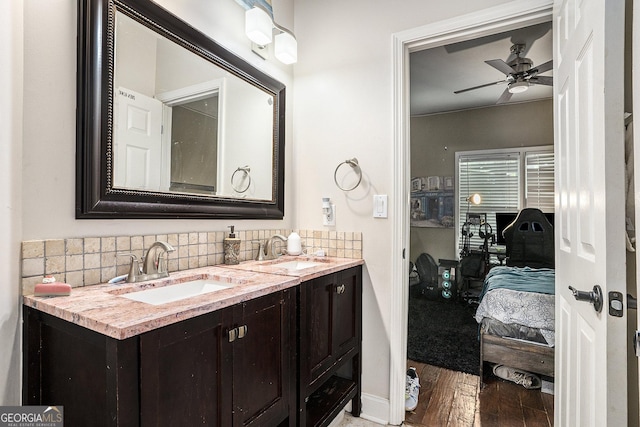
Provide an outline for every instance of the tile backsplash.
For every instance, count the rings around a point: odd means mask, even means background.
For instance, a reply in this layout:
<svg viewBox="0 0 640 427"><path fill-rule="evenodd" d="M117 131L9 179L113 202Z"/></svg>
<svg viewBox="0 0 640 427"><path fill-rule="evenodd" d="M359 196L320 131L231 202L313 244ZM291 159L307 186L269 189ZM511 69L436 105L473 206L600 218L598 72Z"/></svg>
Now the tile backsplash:
<svg viewBox="0 0 640 427"><path fill-rule="evenodd" d="M59 281L69 283L73 288L107 282L114 277L128 273L131 253L140 259L153 242L160 240L168 243L176 249L168 255L169 272L223 264L223 240L227 233L222 231L127 236L71 238L67 239L33 240L22 242L22 284L23 294L31 294L35 285L41 282L44 275L52 275ZM351 258L362 258L362 232L352 232L305 230L298 230L305 253L314 254L321 249L328 256ZM264 242L274 234L288 235L292 230L278 229L236 231L236 236L241 239L240 261L255 259L258 253L258 242ZM278 242L284 249L287 244Z"/></svg>

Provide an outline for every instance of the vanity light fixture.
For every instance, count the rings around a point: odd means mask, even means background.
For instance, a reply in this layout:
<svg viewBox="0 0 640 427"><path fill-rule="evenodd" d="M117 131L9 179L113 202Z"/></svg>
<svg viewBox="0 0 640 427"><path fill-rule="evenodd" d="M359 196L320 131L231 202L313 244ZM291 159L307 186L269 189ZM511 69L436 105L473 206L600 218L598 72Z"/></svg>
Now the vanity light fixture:
<svg viewBox="0 0 640 427"><path fill-rule="evenodd" d="M297 41L293 35L293 34L287 31L284 31L279 34L275 36L274 54L278 60L287 65L292 64L297 62Z"/></svg>
<svg viewBox="0 0 640 427"><path fill-rule="evenodd" d="M255 6L245 12L245 32L248 38L255 43L261 46L264 46L271 43L273 38L273 34L272 30L273 26L273 22L268 12L260 7L255 7Z"/></svg>
<svg viewBox="0 0 640 427"><path fill-rule="evenodd" d="M248 9L245 14L245 32L248 38L262 48L270 43L274 40L273 31L277 31L275 38L274 54L277 59L288 65L297 62L297 42L295 37L292 32L276 23L268 12L258 4L254 4L252 8Z"/></svg>

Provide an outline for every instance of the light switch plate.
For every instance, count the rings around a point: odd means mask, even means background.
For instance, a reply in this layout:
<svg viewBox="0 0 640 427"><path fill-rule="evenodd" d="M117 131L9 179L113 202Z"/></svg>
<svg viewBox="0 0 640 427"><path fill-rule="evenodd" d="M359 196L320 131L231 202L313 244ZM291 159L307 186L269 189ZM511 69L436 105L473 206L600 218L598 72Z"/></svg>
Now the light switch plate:
<svg viewBox="0 0 640 427"><path fill-rule="evenodd" d="M373 218L388 218L388 200L387 195L373 195Z"/></svg>

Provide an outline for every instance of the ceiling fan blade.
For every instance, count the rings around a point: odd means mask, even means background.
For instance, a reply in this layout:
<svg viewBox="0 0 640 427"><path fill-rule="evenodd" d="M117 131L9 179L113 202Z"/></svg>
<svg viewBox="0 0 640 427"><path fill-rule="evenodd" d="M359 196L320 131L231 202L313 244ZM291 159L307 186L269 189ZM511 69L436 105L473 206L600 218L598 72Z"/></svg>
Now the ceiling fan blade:
<svg viewBox="0 0 640 427"><path fill-rule="evenodd" d="M529 79L529 83L545 85L549 86L553 86L553 77L547 76L536 76Z"/></svg>
<svg viewBox="0 0 640 427"><path fill-rule="evenodd" d="M495 85L502 84L506 82L506 80L502 80L498 81L481 85L468 88L460 90L454 91L454 94L457 94L465 92L482 88Z"/></svg>
<svg viewBox="0 0 640 427"><path fill-rule="evenodd" d="M551 60L538 66L534 67L534 69L537 74L541 74L552 69L553 67L553 60Z"/></svg>
<svg viewBox="0 0 640 427"><path fill-rule="evenodd" d="M503 60L501 59L496 59L492 60L488 60L484 62L493 67L507 75L518 72L514 69Z"/></svg>
<svg viewBox="0 0 640 427"><path fill-rule="evenodd" d="M512 95L511 91L510 93L508 86L497 101L496 104L500 104L509 101Z"/></svg>

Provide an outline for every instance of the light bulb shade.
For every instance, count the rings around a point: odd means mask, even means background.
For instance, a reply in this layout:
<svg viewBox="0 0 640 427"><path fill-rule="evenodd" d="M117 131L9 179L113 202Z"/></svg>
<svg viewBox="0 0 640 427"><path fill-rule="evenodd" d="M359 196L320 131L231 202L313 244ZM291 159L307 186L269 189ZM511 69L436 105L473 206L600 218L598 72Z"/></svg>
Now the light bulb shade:
<svg viewBox="0 0 640 427"><path fill-rule="evenodd" d="M248 38L255 43L261 46L265 46L272 42L273 38L273 23L271 18L266 11L255 6L254 8L247 10L245 14L245 31Z"/></svg>
<svg viewBox="0 0 640 427"><path fill-rule="evenodd" d="M481 202L481 198L480 194L476 193L467 198L467 202L472 203L470 204L479 205Z"/></svg>
<svg viewBox="0 0 640 427"><path fill-rule="evenodd" d="M293 35L285 31L275 36L275 42L274 53L276 58L285 64L292 64L297 62L297 42Z"/></svg>
<svg viewBox="0 0 640 427"><path fill-rule="evenodd" d="M509 85L508 90L512 94L525 92L529 87L529 82L525 81L521 81L519 82L515 82Z"/></svg>

